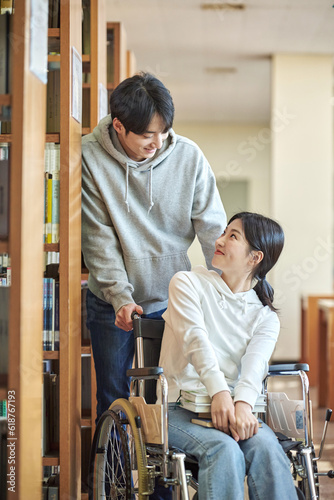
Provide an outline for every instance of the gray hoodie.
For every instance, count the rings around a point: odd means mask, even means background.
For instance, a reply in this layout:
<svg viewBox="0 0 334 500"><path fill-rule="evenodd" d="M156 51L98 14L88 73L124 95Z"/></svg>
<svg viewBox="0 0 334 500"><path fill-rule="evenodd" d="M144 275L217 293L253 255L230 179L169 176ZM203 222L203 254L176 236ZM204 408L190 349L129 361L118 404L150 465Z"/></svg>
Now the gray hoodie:
<svg viewBox="0 0 334 500"><path fill-rule="evenodd" d="M142 306L145 314L167 307L169 281L179 270L190 270L190 263L186 253L197 234L207 263L210 268L214 250L214 242L226 227L226 215L216 187L214 175L205 157L196 144L170 130L169 135L162 147L151 160L140 166L125 155L113 129L110 114L97 125L93 132L83 138L82 147L82 246L85 262L89 270L88 286L91 291L102 300L112 304L116 312L124 305L134 302Z"/></svg>

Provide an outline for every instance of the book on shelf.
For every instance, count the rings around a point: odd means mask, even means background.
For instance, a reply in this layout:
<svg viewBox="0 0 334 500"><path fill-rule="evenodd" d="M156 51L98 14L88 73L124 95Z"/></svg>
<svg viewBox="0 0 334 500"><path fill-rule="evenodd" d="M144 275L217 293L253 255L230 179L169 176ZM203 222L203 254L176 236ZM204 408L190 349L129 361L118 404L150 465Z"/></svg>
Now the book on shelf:
<svg viewBox="0 0 334 500"><path fill-rule="evenodd" d="M42 485L42 500L58 500L59 496L59 466L49 466L44 468L43 473L44 477Z"/></svg>
<svg viewBox="0 0 334 500"><path fill-rule="evenodd" d="M87 410L91 411L91 357L88 355L82 355L81 363L82 363L81 381L81 385L82 389L81 388L82 399L81 403L82 407L82 414L88 413Z"/></svg>
<svg viewBox="0 0 334 500"><path fill-rule="evenodd" d="M9 14L13 14L14 12L15 0L0 0L0 15Z"/></svg>
<svg viewBox="0 0 334 500"><path fill-rule="evenodd" d="M45 277L43 280L43 350L50 351L59 350L59 282L55 278Z"/></svg>
<svg viewBox="0 0 334 500"><path fill-rule="evenodd" d="M59 221L60 199L60 145L53 143L46 143L45 150L44 179L44 243L59 243Z"/></svg>
<svg viewBox="0 0 334 500"><path fill-rule="evenodd" d="M4 254L0 254L0 287L7 287L11 285L11 263L10 256L6 253L2 253Z"/></svg>
<svg viewBox="0 0 334 500"><path fill-rule="evenodd" d="M60 133L60 69L57 67L58 63L49 64L47 90L46 122L46 133Z"/></svg>
<svg viewBox="0 0 334 500"><path fill-rule="evenodd" d="M10 94L11 82L11 68L10 45L10 36L12 17L9 15L10 11L5 8L0 7L1 16L0 17L0 95ZM0 134L11 133L11 107L3 103L0 107Z"/></svg>
<svg viewBox="0 0 334 500"><path fill-rule="evenodd" d="M60 10L59 6L60 0L49 0L48 17L48 27L51 28L59 28L60 26Z"/></svg>
<svg viewBox="0 0 334 500"><path fill-rule="evenodd" d="M9 94L9 56L10 52L9 35L9 25L10 21L9 16L10 15L2 13L0 16L0 94Z"/></svg>
<svg viewBox="0 0 334 500"><path fill-rule="evenodd" d="M5 419L7 418L7 401L5 398L4 400L0 400L0 418Z"/></svg>
<svg viewBox="0 0 334 500"><path fill-rule="evenodd" d="M59 449L59 377L56 373L45 372L43 375L43 396L42 403L43 401L42 414L42 455L45 456L51 451Z"/></svg>
<svg viewBox="0 0 334 500"><path fill-rule="evenodd" d="M0 420L0 499L6 499L7 487L8 486L7 481L7 422L4 420Z"/></svg>
<svg viewBox="0 0 334 500"><path fill-rule="evenodd" d="M90 0L82 0L82 54L90 54L91 49L90 44L90 17L91 19L90 10Z"/></svg>

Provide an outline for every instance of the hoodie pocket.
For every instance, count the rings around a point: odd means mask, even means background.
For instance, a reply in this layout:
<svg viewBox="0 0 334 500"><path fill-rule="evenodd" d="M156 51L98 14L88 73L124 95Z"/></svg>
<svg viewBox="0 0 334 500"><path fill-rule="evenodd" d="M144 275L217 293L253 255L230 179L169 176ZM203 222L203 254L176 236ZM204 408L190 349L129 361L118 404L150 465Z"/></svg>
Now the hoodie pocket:
<svg viewBox="0 0 334 500"><path fill-rule="evenodd" d="M175 254L171 254L160 256L153 256L140 259L132 259L124 256L125 265L128 274L129 282L133 285L134 289L133 297L136 303L140 304L147 302L165 302L168 298L168 288L171 278L179 271L190 271L191 265L188 256L186 252Z"/></svg>

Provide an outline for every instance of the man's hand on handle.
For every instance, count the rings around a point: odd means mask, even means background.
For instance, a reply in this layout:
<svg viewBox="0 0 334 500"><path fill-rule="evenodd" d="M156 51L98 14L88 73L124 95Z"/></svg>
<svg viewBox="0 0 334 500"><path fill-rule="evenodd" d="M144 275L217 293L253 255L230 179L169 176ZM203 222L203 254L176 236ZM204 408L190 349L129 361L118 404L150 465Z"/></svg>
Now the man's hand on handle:
<svg viewBox="0 0 334 500"><path fill-rule="evenodd" d="M137 312L139 315L143 315L143 311L142 307L134 303L129 303L122 307L117 311L116 316L115 325L125 331L129 331L133 329L132 322L132 318L131 316L133 312Z"/></svg>

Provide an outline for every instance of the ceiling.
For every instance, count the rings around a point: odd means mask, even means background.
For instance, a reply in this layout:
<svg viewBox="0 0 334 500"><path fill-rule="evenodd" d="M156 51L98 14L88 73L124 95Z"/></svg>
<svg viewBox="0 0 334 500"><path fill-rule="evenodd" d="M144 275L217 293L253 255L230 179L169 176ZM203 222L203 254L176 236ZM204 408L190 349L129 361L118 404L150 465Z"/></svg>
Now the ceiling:
<svg viewBox="0 0 334 500"><path fill-rule="evenodd" d="M244 0L242 9L236 0L229 1L230 8L217 8L223 3L216 0L212 2L193 0L106 0L107 21L121 21L125 28L127 39L127 48L134 52L139 70L152 72L163 81L172 94L176 109L175 120L180 121L209 121L231 123L257 123L268 122L270 117L270 99L271 55L279 53L304 54L334 54L334 15L333 0ZM209 3L213 4L214 10L202 9L201 4L208 8Z"/></svg>

